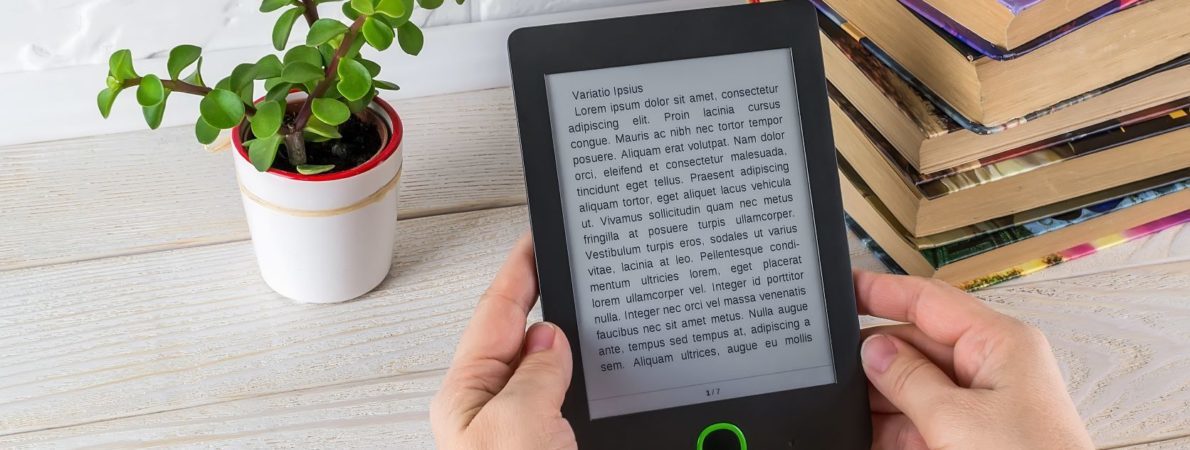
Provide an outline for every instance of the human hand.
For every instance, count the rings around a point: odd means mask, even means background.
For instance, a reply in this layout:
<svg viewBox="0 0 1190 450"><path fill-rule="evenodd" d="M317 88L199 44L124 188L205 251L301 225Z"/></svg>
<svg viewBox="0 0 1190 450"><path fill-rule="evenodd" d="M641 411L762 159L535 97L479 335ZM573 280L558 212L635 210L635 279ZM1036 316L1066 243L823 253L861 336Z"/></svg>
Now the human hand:
<svg viewBox="0 0 1190 450"><path fill-rule="evenodd" d="M574 432L560 411L572 375L572 359L569 345L564 333L552 324L538 323L525 332L526 318L538 295L532 239L527 236L520 240L480 301L459 345L442 387L431 405L431 425L439 448L447 450L496 449L523 450L577 449Z"/></svg>
<svg viewBox="0 0 1190 450"><path fill-rule="evenodd" d="M860 313L907 323L864 329L865 340L861 352L864 369L874 390L870 390L875 449L1089 449L1094 447L1068 394L1046 338L1039 330L994 310L964 292L934 280L856 272L855 283Z"/></svg>

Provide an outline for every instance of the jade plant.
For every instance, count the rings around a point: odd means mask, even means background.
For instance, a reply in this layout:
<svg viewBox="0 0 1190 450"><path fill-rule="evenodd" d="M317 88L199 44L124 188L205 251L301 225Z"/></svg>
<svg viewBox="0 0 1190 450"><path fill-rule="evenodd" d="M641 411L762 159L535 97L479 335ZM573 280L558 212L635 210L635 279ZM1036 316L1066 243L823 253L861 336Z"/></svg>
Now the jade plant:
<svg viewBox="0 0 1190 450"><path fill-rule="evenodd" d="M360 56L364 44L383 52L395 43L406 53L417 56L423 46L423 33L410 19L415 7L435 9L443 5L443 0L413 0L263 0L259 11L267 13L282 11L272 30L272 45L284 55L267 55L255 62L240 64L226 77L211 86L207 85L202 74L202 49L193 45L179 45L170 51L167 63L167 76L137 74L130 50L119 50L110 57L107 87L98 94L98 106L103 117L107 118L118 95L126 89L136 88L136 99L150 128L155 129L160 126L169 96L174 92L201 96L200 116L195 127L196 138L205 145L214 142L222 130L235 128L246 122L252 136L244 142L252 165L262 173L272 167L283 144L288 162L302 174L311 175L336 170L335 165L311 165L306 143L335 141L342 138L339 127L354 116L366 123L368 106L377 95L377 89L396 90L398 85L375 78L381 73L381 66ZM341 12L349 22L319 17L318 4L342 2ZM309 28L305 42L286 50L295 23L303 17ZM300 104L289 105L288 98L292 91L302 91L308 95ZM255 103L257 81L262 81L265 92L262 101Z"/></svg>

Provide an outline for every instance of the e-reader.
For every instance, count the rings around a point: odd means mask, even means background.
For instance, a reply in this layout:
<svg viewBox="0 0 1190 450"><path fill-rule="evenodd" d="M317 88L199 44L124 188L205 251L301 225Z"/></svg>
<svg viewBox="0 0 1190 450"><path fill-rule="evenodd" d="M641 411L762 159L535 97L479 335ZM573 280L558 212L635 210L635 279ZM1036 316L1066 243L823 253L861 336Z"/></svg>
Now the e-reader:
<svg viewBox="0 0 1190 450"><path fill-rule="evenodd" d="M869 449L871 434L866 382L859 363L859 332L815 11L807 1L792 0L519 29L508 40L544 317L565 331L573 349L575 371L563 408L582 449Z"/></svg>

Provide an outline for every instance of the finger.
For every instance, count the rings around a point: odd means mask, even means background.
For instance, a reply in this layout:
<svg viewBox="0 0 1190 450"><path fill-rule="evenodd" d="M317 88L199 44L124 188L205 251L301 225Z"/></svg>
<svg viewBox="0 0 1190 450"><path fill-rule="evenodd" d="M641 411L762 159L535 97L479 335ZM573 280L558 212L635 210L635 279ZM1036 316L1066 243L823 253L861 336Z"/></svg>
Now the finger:
<svg viewBox="0 0 1190 450"><path fill-rule="evenodd" d="M916 349L896 337L885 335L874 335L865 340L861 350L862 363L870 383L893 405L915 423L920 425L923 433L930 435L929 425L934 423L935 414L944 403L963 393L950 378Z"/></svg>
<svg viewBox="0 0 1190 450"><path fill-rule="evenodd" d="M954 362L954 348L933 340L913 324L898 324L872 327L861 330L861 336L864 340L871 335L881 334L894 336L911 345L927 357L932 362L953 379L955 379ZM961 380L957 380L960 384L967 385Z"/></svg>
<svg viewBox="0 0 1190 450"><path fill-rule="evenodd" d="M525 236L518 242L486 293L481 298L474 314L462 337L452 364L446 375L441 389L435 397L431 410L435 427L445 427L450 430L463 430L483 406L502 389L511 375L516 358L520 355L525 333L526 317L535 300L537 288L531 238Z"/></svg>
<svg viewBox="0 0 1190 450"><path fill-rule="evenodd" d="M527 334L523 358L506 386L498 395L495 401L511 403L517 405L514 411L536 411L557 413L561 408L572 377L572 357L568 341L562 331L551 323L540 323L533 326Z"/></svg>
<svg viewBox="0 0 1190 450"><path fill-rule="evenodd" d="M902 412L878 390L869 383L868 386L868 394L870 409L871 412L879 414L901 414Z"/></svg>
<svg viewBox="0 0 1190 450"><path fill-rule="evenodd" d="M877 450L928 450L928 446L920 433L909 418L902 414L876 414L872 416L873 434L873 442L872 449Z"/></svg>
<svg viewBox="0 0 1190 450"><path fill-rule="evenodd" d="M455 356L455 364L466 363L477 360L495 360L510 365L520 353L527 316L537 297L537 283L532 238L526 234L518 242L487 290L482 296L471 320L462 337Z"/></svg>
<svg viewBox="0 0 1190 450"><path fill-rule="evenodd" d="M856 271L854 275L859 313L915 324L930 338L945 345L953 346L963 334L974 327L987 328L1001 326L1009 321L1007 316L1002 315L968 294L936 280Z"/></svg>

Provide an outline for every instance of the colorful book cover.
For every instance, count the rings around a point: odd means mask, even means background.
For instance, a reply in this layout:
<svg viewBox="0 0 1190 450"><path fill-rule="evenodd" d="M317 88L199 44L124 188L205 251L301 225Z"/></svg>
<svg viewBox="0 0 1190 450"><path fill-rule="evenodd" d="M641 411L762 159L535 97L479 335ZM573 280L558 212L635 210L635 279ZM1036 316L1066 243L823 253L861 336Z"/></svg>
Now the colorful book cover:
<svg viewBox="0 0 1190 450"><path fill-rule="evenodd" d="M1003 230L1057 216L1065 215L1116 200L1135 195L1146 196L1163 187L1179 182L1185 182L1190 175L1190 171L1179 171L1103 190L1033 209L1012 214L956 229L927 236L910 238L905 236L918 250L924 251L962 242L977 236L998 232Z"/></svg>
<svg viewBox="0 0 1190 450"><path fill-rule="evenodd" d="M908 185L915 186L919 194L928 199L934 199L953 193L1042 168L1063 161L1092 154L1185 128L1190 125L1190 99L1184 99L1111 120L989 157L974 163L950 170L948 175L931 179L932 175L921 175L833 84L828 82L828 95L864 133L890 164L896 168L899 176Z"/></svg>
<svg viewBox="0 0 1190 450"><path fill-rule="evenodd" d="M1022 125L1068 107L1088 100L1154 74L1178 68L1190 64L1190 54L1184 55L1150 69L1099 88L1063 101L1046 108L1000 124L984 124L973 121L960 113L952 106L932 91L867 37L859 28L849 22L826 4L823 0L810 0L818 9L821 14L820 27L826 28L832 24L845 32L885 66L913 87L923 96L958 125L976 134L993 134ZM944 32L939 35L949 40L956 49L970 58L977 58L977 52Z"/></svg>
<svg viewBox="0 0 1190 450"><path fill-rule="evenodd" d="M1190 210L1186 210L1180 213L1135 227L1120 233L1104 237L1021 264L1013 266L965 283L959 287L965 290L972 291L983 289L1037 272L1050 267L1090 255L1111 247L1157 233L1183 224L1190 223Z"/></svg>
<svg viewBox="0 0 1190 450"><path fill-rule="evenodd" d="M933 267L938 268L1037 236L1056 231L1171 194L1184 190L1190 185L1184 180L1141 193L1112 200L1073 211L1010 227L981 235L959 242L931 249L921 250L922 254Z"/></svg>
<svg viewBox="0 0 1190 450"><path fill-rule="evenodd" d="M989 42L934 8L923 0L900 0L901 4L914 12L917 16L926 20L935 28L957 39L985 56L995 60L1010 60L1027 54L1098 20L1113 14L1149 1L1151 0L1112 0L1100 7L1056 29L1046 33L1014 49L1007 49ZM1028 7L1019 7L1013 4L1016 0L1002 0L1001 3L1018 13ZM1032 1L1029 6L1036 3Z"/></svg>
<svg viewBox="0 0 1190 450"><path fill-rule="evenodd" d="M909 244L914 246L928 263L935 269L1034 237L1059 230L1190 188L1190 169L1177 170L1171 173L1135 182L1061 202L975 224L930 236L914 237L902 227L869 185L859 176L845 158L839 156L839 168L878 214Z"/></svg>
<svg viewBox="0 0 1190 450"><path fill-rule="evenodd" d="M912 118L915 125L929 138L935 138L963 130L963 128L926 98L922 96L918 90L889 69L860 43L835 23L820 16L819 24L823 34L888 100L897 105L898 109Z"/></svg>
<svg viewBox="0 0 1190 450"><path fill-rule="evenodd" d="M1073 141L1094 136L1107 141L1116 142L1119 146L1121 141L1117 133L1123 133L1133 136L1151 137L1157 135L1138 132L1130 127L1137 126L1150 130L1150 133L1174 131L1181 128L1178 125L1189 120L1187 116L1190 112L1190 97L1188 97L1100 123L1024 146L982 158L976 161L933 173L923 174L916 174L917 184L922 184L958 174L1009 161L1034 152L1041 151L1064 145ZM1132 142L1140 139L1132 139L1123 143Z"/></svg>
<svg viewBox="0 0 1190 450"><path fill-rule="evenodd" d="M884 249L880 247L862 227L852 219L850 215L845 215L845 221L847 226L856 236L866 249L892 273L900 275L907 275L907 273Z"/></svg>
<svg viewBox="0 0 1190 450"><path fill-rule="evenodd" d="M949 175L938 177L933 174L918 178L917 184L926 197L931 199L1046 167L1056 163L1104 151L1185 128L1190 125L1190 99L1183 99L1173 104L1168 104L1045 140L1005 152L974 163L983 165L969 168L960 167Z"/></svg>
<svg viewBox="0 0 1190 450"><path fill-rule="evenodd" d="M993 272L960 285L965 291L974 291L984 289L1037 272L1050 267L1084 257L1114 246L1154 234L1181 225L1190 223L1190 209L1180 213L1135 227L1126 231L1097 239L1017 265ZM846 224L865 246L880 261L885 264L891 273L900 274L906 273L902 267L850 217L846 217Z"/></svg>

